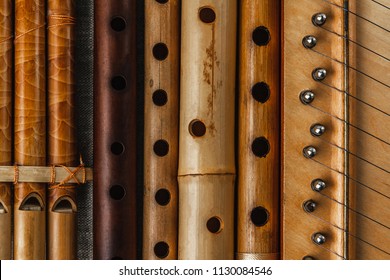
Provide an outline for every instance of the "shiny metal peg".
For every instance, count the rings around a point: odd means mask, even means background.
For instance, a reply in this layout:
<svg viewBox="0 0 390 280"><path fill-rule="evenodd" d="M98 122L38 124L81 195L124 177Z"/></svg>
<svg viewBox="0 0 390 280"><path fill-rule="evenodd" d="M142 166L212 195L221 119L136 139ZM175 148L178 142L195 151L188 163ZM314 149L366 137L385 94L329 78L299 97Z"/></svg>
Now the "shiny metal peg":
<svg viewBox="0 0 390 280"><path fill-rule="evenodd" d="M309 201L305 201L303 205L303 209L307 212L310 213L314 212L317 206L316 202L312 200L307 200Z"/></svg>
<svg viewBox="0 0 390 280"><path fill-rule="evenodd" d="M318 136L316 137L322 136L325 132L326 129L324 125L320 124L315 124L311 126L310 131L313 136Z"/></svg>
<svg viewBox="0 0 390 280"><path fill-rule="evenodd" d="M304 47L310 49L315 47L317 43L317 41L316 37L312 36L313 35L308 35L303 38L302 43Z"/></svg>
<svg viewBox="0 0 390 280"><path fill-rule="evenodd" d="M316 244L321 245L325 243L326 241L326 236L321 233L316 233L312 235L312 241Z"/></svg>
<svg viewBox="0 0 390 280"><path fill-rule="evenodd" d="M326 183L321 179L316 179L311 182L311 188L315 191L320 192L326 188Z"/></svg>
<svg viewBox="0 0 390 280"><path fill-rule="evenodd" d="M327 15L324 13L317 13L312 16L312 23L316 26L320 26L324 25L327 19Z"/></svg>
<svg viewBox="0 0 390 280"><path fill-rule="evenodd" d="M317 153L317 151L315 147L311 146L308 146L303 149L303 155L307 158L313 158Z"/></svg>
<svg viewBox="0 0 390 280"><path fill-rule="evenodd" d="M300 92L300 99L302 103L306 105L312 103L312 102L315 98L315 94L311 91L307 90Z"/></svg>
<svg viewBox="0 0 390 280"><path fill-rule="evenodd" d="M325 79L327 75L327 70L323 68L317 68L312 71L312 76L315 81L321 81Z"/></svg>

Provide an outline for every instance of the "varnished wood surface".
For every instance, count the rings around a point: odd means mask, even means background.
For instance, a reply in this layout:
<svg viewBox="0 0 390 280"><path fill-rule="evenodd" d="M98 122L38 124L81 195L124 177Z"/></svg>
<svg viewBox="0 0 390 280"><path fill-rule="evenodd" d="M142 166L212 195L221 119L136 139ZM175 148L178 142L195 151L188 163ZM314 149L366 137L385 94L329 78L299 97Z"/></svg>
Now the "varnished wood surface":
<svg viewBox="0 0 390 280"><path fill-rule="evenodd" d="M194 0L183 0L182 5L182 13L181 32L182 38L181 55L180 125L179 136L179 169L178 173L179 189L179 230L178 259L232 259L234 255L234 222L233 218L234 208L233 200L234 195L235 159L234 146L235 84L236 31L237 1ZM207 229L207 224L210 219L218 224L220 230L214 233Z"/></svg>
<svg viewBox="0 0 390 280"><path fill-rule="evenodd" d="M39 0L16 0L15 5L15 107L14 151L15 163L19 165L46 165L46 109L45 35L45 1ZM15 184L14 207L14 259L46 259L46 189L44 184L25 183ZM27 208L32 210L21 210Z"/></svg>
<svg viewBox="0 0 390 280"><path fill-rule="evenodd" d="M48 163L52 165L77 166L77 161L78 157L76 149L74 99L75 92L74 69L75 1L71 0L61 1L51 0L47 2L48 16L48 106L49 110L48 114L49 118L48 127ZM77 255L77 219L76 194L75 185L67 184L66 188L52 187L48 189L48 259L76 259Z"/></svg>
<svg viewBox="0 0 390 280"><path fill-rule="evenodd" d="M279 258L280 249L279 230L280 225L279 218L279 168L280 144L279 140L280 114L280 39L279 35L280 29L280 1L269 0L271 1L255 0L257 1L240 1L239 63L239 106L238 119L239 123L238 134L238 213L237 238L237 259L272 259ZM255 138L264 137L269 144L269 151L264 154L255 154L252 148ZM267 28L271 40L260 46L253 40L256 28ZM263 92L259 94L254 89L257 83L265 83L269 89L269 99L264 97L267 93ZM261 207L258 213L256 207ZM257 95L257 99L253 98Z"/></svg>
<svg viewBox="0 0 390 280"><path fill-rule="evenodd" d="M13 14L13 5L11 0L0 1L0 59L2 63L0 65L0 165L10 165L12 162L12 111L12 75L13 67L12 58L13 46L12 42L13 30L12 24ZM11 215L12 211L11 198L11 184L0 183L0 260L11 259Z"/></svg>
<svg viewBox="0 0 390 280"><path fill-rule="evenodd" d="M178 188L177 179L178 157L179 79L180 35L180 1L170 1L163 3L153 0L147 0L145 5L145 112L144 163L144 203L143 226L143 259L177 259L178 217ZM167 51L166 56L163 51Z"/></svg>

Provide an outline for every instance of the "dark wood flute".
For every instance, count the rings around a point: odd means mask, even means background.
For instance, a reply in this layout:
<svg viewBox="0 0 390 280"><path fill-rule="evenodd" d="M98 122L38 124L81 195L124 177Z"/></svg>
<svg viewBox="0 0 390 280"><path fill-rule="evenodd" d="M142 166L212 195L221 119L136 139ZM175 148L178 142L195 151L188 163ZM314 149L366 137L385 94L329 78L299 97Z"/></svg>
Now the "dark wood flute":
<svg viewBox="0 0 390 280"><path fill-rule="evenodd" d="M179 83L180 1L163 1L147 0L145 4L145 109L144 172L144 186L143 259L177 259L177 216L178 207L177 194L178 138L178 107Z"/></svg>
<svg viewBox="0 0 390 280"><path fill-rule="evenodd" d="M13 13L13 6L11 0L4 0L0 2L0 59L2 63L0 66L0 148L0 165L12 165L12 85L13 77L12 73L13 69L13 65L12 61L13 55L13 29L12 25ZM12 213L11 196L11 183L0 183L0 260L12 259L11 240L11 217Z"/></svg>
<svg viewBox="0 0 390 280"><path fill-rule="evenodd" d="M14 141L15 163L19 165L46 166L46 123L45 48L45 0L15 0L15 7L15 120ZM46 259L46 189L45 184L33 183L16 183L15 187L14 204L14 259Z"/></svg>
<svg viewBox="0 0 390 280"><path fill-rule="evenodd" d="M74 94L74 23L75 4L73 0L49 0L47 4L48 28L48 97L48 163L52 165L77 166L77 154L75 134ZM66 184L49 186L48 195L48 259L77 259L77 238L76 234L77 218L76 194L75 185Z"/></svg>
<svg viewBox="0 0 390 280"><path fill-rule="evenodd" d="M182 24L181 67L179 169L178 173L179 191L179 234L178 259L234 259L234 201L235 169L234 137L235 121L235 78L237 1L233 0L224 1L214 0L205 1L201 0L182 0Z"/></svg>
<svg viewBox="0 0 390 280"><path fill-rule="evenodd" d="M94 225L94 259L136 259L136 106L136 44L135 37L136 9L135 0L123 1L96 0L95 5L95 50L94 83L95 90L94 103L94 171L93 215Z"/></svg>
<svg viewBox="0 0 390 280"><path fill-rule="evenodd" d="M279 239L279 177L280 123L280 27L280 0L245 0L240 2L239 61L239 101L238 174L238 198L237 259L276 259L280 258Z"/></svg>

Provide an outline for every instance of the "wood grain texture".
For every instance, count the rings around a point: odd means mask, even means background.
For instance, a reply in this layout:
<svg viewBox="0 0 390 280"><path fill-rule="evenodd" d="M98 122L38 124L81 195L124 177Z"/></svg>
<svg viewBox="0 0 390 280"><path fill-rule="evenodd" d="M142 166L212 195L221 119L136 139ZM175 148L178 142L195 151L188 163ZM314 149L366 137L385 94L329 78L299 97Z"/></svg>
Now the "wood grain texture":
<svg viewBox="0 0 390 280"><path fill-rule="evenodd" d="M145 4L145 109L144 166L144 200L143 229L143 259L177 259L178 217L178 192L177 179L178 157L179 84L180 28L180 1L169 1L165 4L161 4L154 0L147 0ZM169 53L166 58L160 56L155 52L160 47L164 49L164 43ZM158 148L158 141L166 141L168 149L167 153Z"/></svg>
<svg viewBox="0 0 390 280"><path fill-rule="evenodd" d="M0 1L0 89L0 165L12 165L12 87L13 77L12 73L13 69L13 65L12 61L13 55L13 46L12 42L13 30L12 24L13 14L12 0ZM0 183L0 260L12 259L11 250L11 217L12 213L11 196L11 184Z"/></svg>
<svg viewBox="0 0 390 280"><path fill-rule="evenodd" d="M46 124L45 47L45 1L39 0L16 0L15 5L15 117L14 143L15 163L19 165L46 165ZM25 183L15 184L14 209L14 259L45 259L46 241L46 189L44 184Z"/></svg>
<svg viewBox="0 0 390 280"><path fill-rule="evenodd" d="M75 92L74 69L75 2L72 0L61 1L51 0L47 2L48 28L48 46L47 46L48 58L48 163L52 165L77 166L77 152L75 134L74 98ZM77 255L77 219L76 194L75 185L67 184L66 188L53 187L48 189L48 259L76 259Z"/></svg>
<svg viewBox="0 0 390 280"><path fill-rule="evenodd" d="M237 8L237 1L187 0L182 2L182 15L181 76L179 148L179 169L178 173L179 189L179 259L232 259L234 255L234 238L233 227L235 162L234 143L235 89L236 26ZM214 233L207 229L207 225L210 220L220 226L221 230Z"/></svg>
<svg viewBox="0 0 390 280"><path fill-rule="evenodd" d="M342 203L348 200L345 194L345 177L339 173L345 173L345 152L324 141L343 147L345 143L344 132L346 128L344 123L322 112L326 112L341 119L345 119L345 95L319 82L314 81L311 75L313 70L318 67L327 69L328 75L323 82L343 91L346 87L344 83L344 68L342 64L327 57L331 57L340 61L344 61L344 43L342 38L313 25L311 19L314 14L321 12L329 15L324 27L340 34L344 32L343 10L324 1L284 1L282 13L283 17L283 96L282 109L283 113L282 128L283 139L282 146L282 177L283 183L282 190L283 194L282 207L282 258L287 259L301 259L306 256L310 256L316 259L339 259L347 256L344 231L339 229L345 229L346 218L345 207L338 204L313 191L310 186L313 179L322 178L328 186L323 193ZM326 57L303 47L302 40L306 35L315 35L318 41L315 51L329 56ZM300 102L299 95L304 90L312 90L316 94L315 99L311 105L304 105ZM310 127L316 123L320 123L326 126L326 132L321 138L313 137L310 133ZM311 199L316 201L318 206L314 213L310 214L304 211L302 206L304 202ZM312 159L304 158L303 153L303 148L310 145L317 147L318 154ZM326 238L326 243L320 246L314 244L311 238L313 234L318 232L324 234ZM332 1L339 5L343 5L343 1ZM330 167L338 172L332 171L325 166Z"/></svg>
<svg viewBox="0 0 390 280"><path fill-rule="evenodd" d="M239 61L239 95L238 162L238 192L237 259L272 259L279 258L280 249L279 208L279 187L280 125L280 33L280 1L268 0L270 1L258 0L254 1L240 1ZM269 143L269 152L262 154L255 154L252 148L254 140L263 136ZM266 28L270 35L270 41L262 46L257 45L254 40L256 28ZM256 86L260 83L265 83L269 89L269 98L264 98L268 94L264 91L256 92ZM267 218L262 216L265 212L269 213ZM256 212L257 207L262 207L260 211Z"/></svg>

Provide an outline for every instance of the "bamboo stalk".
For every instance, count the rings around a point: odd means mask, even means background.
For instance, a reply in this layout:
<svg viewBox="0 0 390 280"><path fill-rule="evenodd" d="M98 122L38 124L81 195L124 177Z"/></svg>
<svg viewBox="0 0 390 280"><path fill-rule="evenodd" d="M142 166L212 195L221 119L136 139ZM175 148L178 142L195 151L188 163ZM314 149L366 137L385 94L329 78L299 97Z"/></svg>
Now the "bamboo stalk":
<svg viewBox="0 0 390 280"><path fill-rule="evenodd" d="M238 198L237 259L279 259L279 254L279 158L280 138L279 134L280 118L280 35L280 1L270 0L240 1L239 66L239 108L238 167Z"/></svg>
<svg viewBox="0 0 390 280"><path fill-rule="evenodd" d="M184 0L182 4L182 24L181 71L179 169L178 175L179 187L179 234L178 255L179 259L232 259L234 255L234 187L235 169L234 146L235 80L236 32L237 1L197 0Z"/></svg>
<svg viewBox="0 0 390 280"><path fill-rule="evenodd" d="M13 31L12 25L13 13L13 6L11 0L4 0L0 2L0 60L3 62L0 66L0 151L0 165L10 165L12 162L12 85L13 77L12 73L13 69L12 57L13 47L12 41ZM0 180L0 260L12 259L11 240L11 217L12 213L11 194L11 184L4 183Z"/></svg>
<svg viewBox="0 0 390 280"><path fill-rule="evenodd" d="M15 0L15 6L15 115L15 162L19 165L29 165L46 166L46 98L45 75L45 1L41 0L28 1L24 0ZM46 241L46 188L44 184L28 183L15 184L14 219L14 259L45 259Z"/></svg>
<svg viewBox="0 0 390 280"><path fill-rule="evenodd" d="M144 189L143 259L177 259L177 234L178 205L177 196L178 134L179 61L179 49L180 1L170 1L163 3L153 0L147 0L145 4L145 127L144 150Z"/></svg>
<svg viewBox="0 0 390 280"><path fill-rule="evenodd" d="M53 0L48 0L48 8L48 100L49 117L48 128L48 163L52 165L58 165L73 166L77 164L77 152L75 134L74 99L74 46L75 2L72 0L61 1ZM67 188L50 187L48 191L48 259L77 259L77 206L75 185L66 184Z"/></svg>

